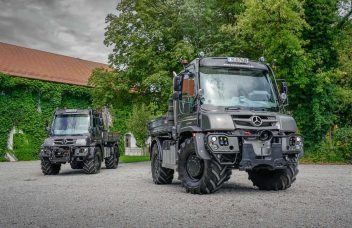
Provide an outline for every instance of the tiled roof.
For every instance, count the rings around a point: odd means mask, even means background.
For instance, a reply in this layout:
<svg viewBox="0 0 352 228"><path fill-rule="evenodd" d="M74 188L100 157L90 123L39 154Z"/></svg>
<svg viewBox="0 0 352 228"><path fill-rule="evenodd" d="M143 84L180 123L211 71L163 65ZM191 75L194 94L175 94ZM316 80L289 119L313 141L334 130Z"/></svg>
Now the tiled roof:
<svg viewBox="0 0 352 228"><path fill-rule="evenodd" d="M108 65L104 64L80 59L32 49L17 46L0 42L0 72L2 72L10 75L23 77L33 79L79 85L87 85L89 76L90 76L92 71L96 68L102 68L109 69Z"/></svg>

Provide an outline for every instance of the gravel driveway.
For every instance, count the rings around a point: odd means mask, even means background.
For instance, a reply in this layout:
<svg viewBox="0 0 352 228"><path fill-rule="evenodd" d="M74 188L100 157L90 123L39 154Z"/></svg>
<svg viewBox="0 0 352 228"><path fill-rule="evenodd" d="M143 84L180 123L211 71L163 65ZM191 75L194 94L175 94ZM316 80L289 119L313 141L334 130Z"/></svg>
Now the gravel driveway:
<svg viewBox="0 0 352 228"><path fill-rule="evenodd" d="M68 164L64 166L59 176L45 176L41 174L39 161L32 162L0 163L0 227L136 227L223 227L299 227L352 227L352 166L323 166L301 165L297 180L291 188L285 191L275 192L260 191L254 188L248 180L245 172L234 171L231 179L217 193L210 195L193 195L185 193L178 180L174 180L172 185L157 186L152 183L149 162L126 164L120 164L117 170L108 170L104 169L97 175L85 175L79 170L71 170Z"/></svg>

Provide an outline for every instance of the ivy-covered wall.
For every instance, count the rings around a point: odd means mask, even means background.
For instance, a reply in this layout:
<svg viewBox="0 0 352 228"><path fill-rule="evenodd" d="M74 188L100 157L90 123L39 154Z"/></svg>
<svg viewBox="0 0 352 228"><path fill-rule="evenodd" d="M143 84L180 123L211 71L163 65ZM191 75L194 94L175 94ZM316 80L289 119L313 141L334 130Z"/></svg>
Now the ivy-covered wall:
<svg viewBox="0 0 352 228"><path fill-rule="evenodd" d="M7 142L10 131L15 127L17 131L22 130L23 134L18 133L14 135L13 152L19 160L32 160L38 158L38 150L43 141L46 136L45 125L46 121L50 122L52 113L57 108L84 108L91 107L91 96L89 87L71 85L27 79L19 77L15 77L0 73L0 160L4 160L4 155L7 150Z"/></svg>

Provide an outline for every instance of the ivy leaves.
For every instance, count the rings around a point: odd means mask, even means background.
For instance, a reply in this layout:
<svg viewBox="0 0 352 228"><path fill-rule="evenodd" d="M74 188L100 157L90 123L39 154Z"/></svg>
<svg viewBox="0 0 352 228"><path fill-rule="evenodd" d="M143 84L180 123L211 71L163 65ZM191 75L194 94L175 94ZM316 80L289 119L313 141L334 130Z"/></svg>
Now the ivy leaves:
<svg viewBox="0 0 352 228"><path fill-rule="evenodd" d="M69 85L29 79L7 75L0 73L0 90L2 93L0 97L0 157L3 157L7 147L7 138L9 133L14 126L18 129L23 130L24 134L15 138L14 144L15 146L15 153L21 159L37 159L39 148L46 136L45 127L45 122L50 121L52 113L57 107L78 108L86 108L91 106L90 88L81 86ZM38 106L40 106L41 112L38 112Z"/></svg>

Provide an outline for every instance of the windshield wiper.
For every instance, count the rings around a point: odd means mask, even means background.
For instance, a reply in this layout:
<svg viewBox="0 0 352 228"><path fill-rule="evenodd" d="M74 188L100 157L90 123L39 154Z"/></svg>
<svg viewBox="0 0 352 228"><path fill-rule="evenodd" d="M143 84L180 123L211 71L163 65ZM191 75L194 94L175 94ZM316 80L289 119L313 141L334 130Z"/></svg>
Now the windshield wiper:
<svg viewBox="0 0 352 228"><path fill-rule="evenodd" d="M229 106L231 107L226 107L225 110L228 111L240 110L242 108L234 106Z"/></svg>

